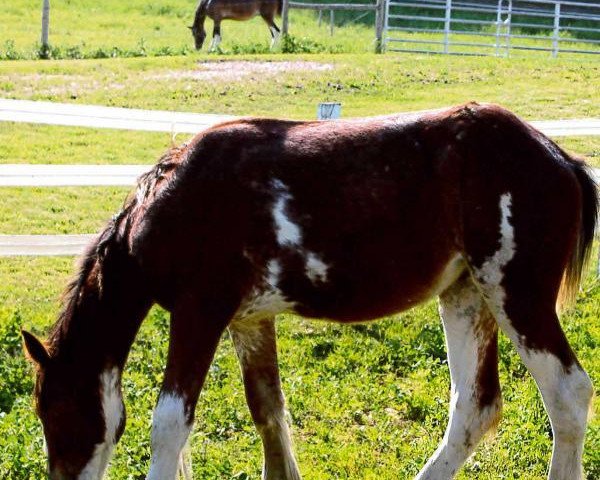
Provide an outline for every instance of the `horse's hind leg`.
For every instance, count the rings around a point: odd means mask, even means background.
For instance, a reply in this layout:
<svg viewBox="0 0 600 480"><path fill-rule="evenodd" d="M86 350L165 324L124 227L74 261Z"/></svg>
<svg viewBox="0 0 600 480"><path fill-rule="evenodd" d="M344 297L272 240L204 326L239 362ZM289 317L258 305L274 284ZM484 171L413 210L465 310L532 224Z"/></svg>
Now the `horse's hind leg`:
<svg viewBox="0 0 600 480"><path fill-rule="evenodd" d="M273 13L261 13L261 16L268 26L271 34L272 39L271 44L272 49L280 37L280 30L274 21L274 17Z"/></svg>
<svg viewBox="0 0 600 480"><path fill-rule="evenodd" d="M232 323L230 331L240 362L245 388L247 401L253 420L262 439L264 455L263 480L300 480L300 475L292 449L289 429L286 421L285 402L281 389L277 361L275 329L273 319L245 324L241 321Z"/></svg>
<svg viewBox="0 0 600 480"><path fill-rule="evenodd" d="M561 328L555 309L555 299L536 289L536 281L526 281L524 285L513 276L517 273L506 276L501 286L488 284L482 280L482 288L503 331L508 335L538 386L551 422L554 440L552 459L549 474L549 480L578 480L582 478L582 470L581 463L588 410L593 390L590 379L577 361ZM527 280L528 274L521 274Z"/></svg>
<svg viewBox="0 0 600 480"><path fill-rule="evenodd" d="M456 282L440 296L440 313L442 317L445 332L451 383L450 417L442 443L418 475L419 480L443 480L453 478L457 471L472 452L484 434L499 421L501 413L501 401L497 365L497 325L483 298L470 277L466 276Z"/></svg>
<svg viewBox="0 0 600 480"><path fill-rule="evenodd" d="M472 267L473 275L500 327L508 335L538 386L551 422L554 439L553 453L549 475L550 480L578 480L582 478L581 459L589 405L593 391L590 380L577 361L561 328L555 309L557 295L564 267L561 257L567 257L562 252L568 251L570 241L567 228L558 228L554 231L539 231L544 225L535 230L523 215L512 220L510 196L501 199L500 240L499 249ZM558 215L553 220L560 221Z"/></svg>

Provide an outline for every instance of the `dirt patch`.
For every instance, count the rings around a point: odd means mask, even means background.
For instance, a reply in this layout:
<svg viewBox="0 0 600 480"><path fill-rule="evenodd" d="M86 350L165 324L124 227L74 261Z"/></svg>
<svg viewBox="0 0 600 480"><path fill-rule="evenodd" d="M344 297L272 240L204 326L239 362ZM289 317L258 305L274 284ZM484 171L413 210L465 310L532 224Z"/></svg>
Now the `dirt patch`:
<svg viewBox="0 0 600 480"><path fill-rule="evenodd" d="M334 66L331 64L307 61L214 61L210 62L200 62L197 64L198 68L194 70L173 71L151 76L152 79L185 79L207 81L213 80L224 81L235 81L258 74L262 76L266 75L271 76L283 73L301 71L326 71L333 70Z"/></svg>

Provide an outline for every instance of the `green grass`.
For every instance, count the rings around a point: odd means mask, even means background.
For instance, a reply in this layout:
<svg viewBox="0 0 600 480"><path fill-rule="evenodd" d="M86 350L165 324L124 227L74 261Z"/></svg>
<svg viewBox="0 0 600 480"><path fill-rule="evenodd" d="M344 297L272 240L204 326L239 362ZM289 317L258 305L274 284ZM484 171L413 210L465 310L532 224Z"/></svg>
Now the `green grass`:
<svg viewBox="0 0 600 480"><path fill-rule="evenodd" d="M89 0L70 0L51 4L50 40L52 56L69 58L190 54L194 49L192 36L187 26L192 24L196 3L183 0L172 0L155 2L107 0L100 2ZM337 30L335 36L331 37L326 26L318 27L314 12L292 11L290 18L290 32L299 44L298 49L307 48L313 51L326 51L364 52L374 50L374 25L352 24ZM0 30L0 58L35 58L39 50L41 15L40 3L29 0L16 0L0 11L0 24L9 26ZM246 22L224 21L222 25L222 41L221 48L224 53L269 53L271 38L267 26L259 17ZM209 36L203 50L208 48L212 33L212 21L208 19L205 25Z"/></svg>
<svg viewBox="0 0 600 480"><path fill-rule="evenodd" d="M338 326L286 316L279 319L279 342L282 376L291 414L300 464L306 479L411 479L441 439L446 421L449 383L442 332L433 302L403 315L365 326ZM40 333L52 322L57 311L56 298L70 273L72 259L16 259L0 261L0 278L5 279L0 298L2 320L0 324L1 372L4 383L0 393L0 477L8 479L41 478L44 465L41 450L41 429L31 409L29 368L20 353L18 330L22 323ZM212 367L197 410L197 423L191 440L197 479L259 478L261 449L244 402L243 390L231 342L225 337ZM497 434L481 446L460 475L459 479L543 479L550 452L550 429L537 390L506 339L501 339L500 358L505 414ZM166 352L167 318L163 311L154 310L147 320L133 348L124 383L129 422L126 432L116 451L109 479L142 478L148 466L151 410L156 399ZM596 357L599 345L600 286L596 283L587 283L588 291L563 322L570 340L596 385L600 380L600 366ZM599 478L600 423L596 417L589 427L585 459L589 478Z"/></svg>
<svg viewBox="0 0 600 480"><path fill-rule="evenodd" d="M255 61L307 61L332 64L328 71L305 70L281 72L273 76L255 72L239 79L196 80L171 75L206 68L197 64L216 57L199 56L46 62L0 62L0 97L46 100L146 108L314 119L318 101L342 101L344 117L439 107L473 99L500 103L527 119L581 118L599 115L600 61L579 60L452 58L405 55L318 55L301 56L265 55L235 59ZM434 302L404 314L366 326L338 326L284 315L279 321L281 373L292 417L299 460L305 479L411 479L439 443L446 423L449 382L441 327ZM42 432L31 405L32 371L22 356L19 329L22 325L43 335L57 316L59 296L73 270L72 258L0 258L0 478L14 480L43 478ZM261 448L243 400L243 389L230 340L223 340L199 404L192 444L196 478L211 479L260 478ZM536 388L504 337L499 351L506 414L497 434L482 445L460 474L459 479L543 479L550 455L550 427ZM168 134L0 123L0 163L152 163L173 141ZM121 206L127 188L3 188L0 233L74 233L95 231ZM129 422L110 469L110 479L143 479L149 463L149 429L165 357L168 315L156 308L146 321L132 351L124 383ZM562 320L568 336L597 388L600 383L599 345L600 341L600 283L589 279L578 303ZM596 414L589 427L584 460L589 479L600 478L600 418ZM600 165L600 139L589 137L559 139L560 144Z"/></svg>
<svg viewBox="0 0 600 480"><path fill-rule="evenodd" d="M52 3L50 18L50 58L100 58L190 55L194 52L191 34L187 28L193 21L196 3L183 0L161 0L157 2L106 0L102 2L91 0L68 0ZM375 49L374 14L370 13L364 18L362 12L336 12L335 32L332 37L329 32L329 12L324 12L322 25L318 27L316 11L291 10L290 17L290 41L277 47L275 51L347 53L370 52ZM0 11L0 54L0 59L38 58L41 51L39 43L41 10L39 2L31 0L14 0ZM222 26L223 42L220 47L225 54L256 53L265 54L270 52L270 35L263 21L256 18L246 22L224 21ZM548 40L513 39L513 43L528 46L550 45ZM512 56L550 56L549 52L513 51ZM454 35L453 41L481 42L483 37ZM440 39L440 35L435 36L409 33L404 35L418 40ZM576 43L561 48L597 49L597 47ZM212 30L212 21L207 20L206 27L209 34ZM470 51L464 47L451 47L456 51ZM482 48L479 52L494 53L493 49ZM335 3L335 0L323 0L323 3ZM208 49L209 40L203 48Z"/></svg>

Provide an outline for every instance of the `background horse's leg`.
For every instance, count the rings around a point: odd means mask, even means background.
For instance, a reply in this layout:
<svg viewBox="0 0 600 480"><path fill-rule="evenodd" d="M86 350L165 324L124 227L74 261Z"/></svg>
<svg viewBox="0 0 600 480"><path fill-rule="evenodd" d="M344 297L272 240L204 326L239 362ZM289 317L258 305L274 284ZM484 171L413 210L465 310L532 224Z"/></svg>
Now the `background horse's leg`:
<svg viewBox="0 0 600 480"><path fill-rule="evenodd" d="M219 49L219 45L221 42L221 34L220 27L221 19L219 18L215 18L214 21L213 33L213 37L209 51L212 52L216 51Z"/></svg>
<svg viewBox="0 0 600 480"><path fill-rule="evenodd" d="M154 413L152 431L152 460L147 480L175 480L182 452L192 427L196 403L206 375L221 336L236 306L221 305L216 297L201 301L197 296L190 294L176 304L171 316L170 342L166 369L162 387Z"/></svg>
<svg viewBox="0 0 600 480"><path fill-rule="evenodd" d="M254 422L263 442L264 456L263 480L300 480L301 477L293 453L289 429L286 419L285 402L281 387L277 362L276 335L273 318L263 321L244 324L244 320L230 325L230 331L240 362L245 387L247 402Z"/></svg>
<svg viewBox="0 0 600 480"><path fill-rule="evenodd" d="M447 428L441 444L416 478L420 480L445 480L453 478L460 467L472 452L484 434L499 421L501 413L501 400L497 366L497 324L470 276L459 280L440 296L440 311L445 331L451 382L450 416Z"/></svg>
<svg viewBox="0 0 600 480"><path fill-rule="evenodd" d="M261 16L268 26L272 37L271 47L272 49L279 39L280 35L280 30L274 21L274 13L261 13Z"/></svg>

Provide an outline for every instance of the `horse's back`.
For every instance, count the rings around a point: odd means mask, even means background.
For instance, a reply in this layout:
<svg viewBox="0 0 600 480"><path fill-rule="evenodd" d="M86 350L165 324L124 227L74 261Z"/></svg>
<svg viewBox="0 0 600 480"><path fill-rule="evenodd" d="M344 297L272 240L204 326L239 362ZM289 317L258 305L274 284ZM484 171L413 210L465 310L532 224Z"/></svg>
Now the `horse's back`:
<svg viewBox="0 0 600 480"><path fill-rule="evenodd" d="M438 113L333 122L295 122L271 120L246 120L224 124L199 136L189 147L188 158L179 168L167 195L148 208L148 227L144 232L146 251L155 261L157 248L169 258L158 274L174 277L188 276L235 278L244 292L275 288L302 314L357 321L403 310L439 293L465 266L464 261L481 263L497 249L502 213L500 203L503 194L512 194L513 217L520 224L519 212L529 209L524 221L537 214L548 223L552 213L539 212L555 201L541 196L545 190L569 181L557 159L547 159L533 133L504 111L474 105ZM533 174L543 167L543 180ZM535 195L526 190L533 183Z"/></svg>

